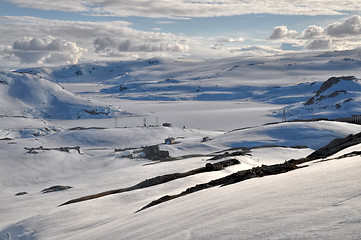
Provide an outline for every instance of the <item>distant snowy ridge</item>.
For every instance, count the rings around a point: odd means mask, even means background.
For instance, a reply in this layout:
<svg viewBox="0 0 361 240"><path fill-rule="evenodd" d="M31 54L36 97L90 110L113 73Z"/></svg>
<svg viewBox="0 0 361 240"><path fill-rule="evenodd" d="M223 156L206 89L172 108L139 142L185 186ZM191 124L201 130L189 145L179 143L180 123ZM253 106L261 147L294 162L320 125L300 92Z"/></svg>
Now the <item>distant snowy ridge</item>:
<svg viewBox="0 0 361 240"><path fill-rule="evenodd" d="M278 118L283 114L283 108L285 107L287 120L300 119L349 117L360 114L358 104L361 91L356 77L349 81L336 76L358 76L361 72L361 53L356 50L351 51L327 52L317 52L298 54L288 54L261 58L253 57L237 57L214 60L200 61L179 61L163 59L156 59L129 61L88 63L58 67L36 68L16 70L18 72L27 73L59 83L96 83L98 88L97 92L98 96L142 101L233 101L258 102L281 105L272 115ZM333 76L340 81L326 89L322 90L329 82L323 82ZM88 94L81 91L81 95Z"/></svg>
<svg viewBox="0 0 361 240"><path fill-rule="evenodd" d="M357 78L353 76L344 76L340 77L331 77L321 85L318 91L313 96L303 103L299 103L294 105L289 108L288 113L291 117L296 119L317 118L327 118L332 119L350 117L361 114L360 108L361 100L361 81Z"/></svg>
<svg viewBox="0 0 361 240"><path fill-rule="evenodd" d="M45 78L54 82L62 83L73 82L103 82L110 79L123 75L125 75L129 72L135 71L142 68L149 66L160 64L161 60L155 59L142 60L128 61L104 62L85 63L83 64L69 65L57 67L44 67L34 68L20 69L15 72L22 73L26 73L34 75Z"/></svg>
<svg viewBox="0 0 361 240"><path fill-rule="evenodd" d="M102 118L113 117L119 115L128 114L115 107L104 105L106 104L76 96L65 90L59 85L37 76L22 73L4 72L0 72L0 99L2 103L0 110L0 115L21 115L40 118L72 119L75 118Z"/></svg>

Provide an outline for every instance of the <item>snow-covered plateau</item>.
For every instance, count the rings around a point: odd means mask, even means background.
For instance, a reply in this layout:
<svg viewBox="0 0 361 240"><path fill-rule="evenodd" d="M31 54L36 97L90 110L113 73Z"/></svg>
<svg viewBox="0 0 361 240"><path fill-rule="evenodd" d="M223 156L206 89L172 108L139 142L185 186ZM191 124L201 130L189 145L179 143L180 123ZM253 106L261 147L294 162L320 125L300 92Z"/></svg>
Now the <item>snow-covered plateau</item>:
<svg viewBox="0 0 361 240"><path fill-rule="evenodd" d="M12 240L85 239L361 239L361 124L361 51L299 53L266 57L239 57L202 61L156 59L116 62L99 62L57 67L43 67L0 72L0 239Z"/></svg>

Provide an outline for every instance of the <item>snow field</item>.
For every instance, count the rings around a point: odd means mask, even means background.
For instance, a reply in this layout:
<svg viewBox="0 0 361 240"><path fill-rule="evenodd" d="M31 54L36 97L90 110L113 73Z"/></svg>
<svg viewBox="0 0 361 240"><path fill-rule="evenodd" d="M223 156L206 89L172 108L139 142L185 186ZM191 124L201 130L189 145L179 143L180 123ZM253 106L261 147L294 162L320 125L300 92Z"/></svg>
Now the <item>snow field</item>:
<svg viewBox="0 0 361 240"><path fill-rule="evenodd" d="M281 122L282 110L286 107L287 119L299 118L310 119L315 116L328 117L359 115L359 98L360 54L356 51L292 54L262 58L233 58L195 62L157 59L122 62L101 62L50 68L23 69L16 72L0 72L0 195L0 239L25 239L29 240L56 239L295 239L361 239L359 215L361 211L359 186L361 173L361 162L359 156L334 159L348 153L361 150L360 144L345 149L326 159L304 163L304 167L282 174L252 179L221 187L214 187L171 200L135 213L149 203L166 195L178 194L193 186L264 164L269 165L305 157L317 149L326 145L333 139L361 132L361 125L331 121ZM125 188L161 175L187 171L205 166L211 154L239 151L242 146L250 148L246 155L233 157L242 163L222 170L197 174L158 185L58 207L69 200L113 189ZM194 155L180 160L160 162L139 158L123 157L132 150L114 152L116 148L137 148L158 143L161 150L169 151L172 157ZM306 109L305 104L329 77L355 75L357 80L350 82L341 81L324 92L328 97ZM68 190L42 194L40 190L57 185L72 186ZM80 146L80 154L76 150L60 151L56 148ZM163 144L166 137L174 137L177 143L170 145ZM173 123L173 128L154 127L165 122ZM39 148L30 154L28 148ZM209 137L210 141L202 142L203 137ZM21 191L29 194L16 196ZM342 102L340 109L333 107ZM145 117L147 127L143 127Z"/></svg>

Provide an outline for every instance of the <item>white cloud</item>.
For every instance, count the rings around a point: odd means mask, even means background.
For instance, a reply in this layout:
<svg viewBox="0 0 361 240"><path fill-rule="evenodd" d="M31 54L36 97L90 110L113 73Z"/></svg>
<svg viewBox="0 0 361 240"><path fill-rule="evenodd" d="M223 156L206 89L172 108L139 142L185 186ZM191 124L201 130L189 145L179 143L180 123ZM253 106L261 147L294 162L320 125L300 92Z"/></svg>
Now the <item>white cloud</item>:
<svg viewBox="0 0 361 240"><path fill-rule="evenodd" d="M330 39L315 39L311 41L305 46L305 49L310 50L326 50L331 48L332 46L332 40Z"/></svg>
<svg viewBox="0 0 361 240"><path fill-rule="evenodd" d="M280 47L284 49L291 49L296 46L295 50L301 46L306 50L348 50L353 49L361 45L360 34L361 36L361 16L357 15L354 15L341 22L337 22L330 24L325 28L315 25L311 25L304 29L301 34L297 34L297 32L290 30L285 26L276 26L268 40L280 40L287 44Z"/></svg>
<svg viewBox="0 0 361 240"><path fill-rule="evenodd" d="M230 37L217 37L213 38L209 38L210 44L213 44L212 50L222 50L230 52L233 52L232 48L233 49L238 48L234 46L238 46L245 41L244 39L240 37L236 38ZM234 47L231 47L232 46Z"/></svg>
<svg viewBox="0 0 361 240"><path fill-rule="evenodd" d="M94 42L95 52L102 54L109 54L113 55L117 53L130 52L183 52L188 50L188 45L180 40L179 42L173 41L167 41L167 39L155 38L150 37L141 39L131 38L120 38L103 37L97 38Z"/></svg>
<svg viewBox="0 0 361 240"><path fill-rule="evenodd" d="M313 25L305 29L302 33L301 38L304 39L313 40L305 44L305 49L312 50L323 50L327 49L342 50L346 50L353 49L361 45L360 37L361 33L361 16L357 15L354 15L341 22L335 22L330 24L324 29L321 27Z"/></svg>
<svg viewBox="0 0 361 240"><path fill-rule="evenodd" d="M324 29L322 27L314 25L310 25L312 26L308 26L302 33L302 38L307 39L311 39L320 38L325 36L324 31Z"/></svg>
<svg viewBox="0 0 361 240"><path fill-rule="evenodd" d="M277 48L274 48L270 46L258 45L249 45L239 48L235 48L231 50L231 52L238 53L244 55L270 55L286 53L287 51L282 50Z"/></svg>
<svg viewBox="0 0 361 240"><path fill-rule="evenodd" d="M244 42L244 39L240 37L238 38L220 38L219 37L218 42L225 43L233 43L237 42L239 43Z"/></svg>
<svg viewBox="0 0 361 240"><path fill-rule="evenodd" d="M29 37L25 37L20 40L18 40L14 42L12 47L14 50L23 51L61 51L72 50L75 48L75 44L70 42L66 42L66 41L49 36L45 37L37 38Z"/></svg>
<svg viewBox="0 0 361 240"><path fill-rule="evenodd" d="M57 36L61 34L61 36L66 36L67 39L83 39L89 37L96 37L100 34L105 34L111 31L115 31L115 32L131 25L131 22L122 21L100 22L71 21L55 20L51 20L42 18L23 16L0 16L1 25L0 26L0 30L6 30L7 34L2 36L3 40L9 37L9 38L13 39L15 35L18 39L19 38L25 35L48 35Z"/></svg>
<svg viewBox="0 0 361 240"><path fill-rule="evenodd" d="M269 38L269 39L274 40L279 40L289 38L293 38L297 36L299 34L296 31L292 30L287 30L289 29L285 26L276 26L273 31Z"/></svg>
<svg viewBox="0 0 361 240"><path fill-rule="evenodd" d="M68 64L77 63L79 59L87 50L79 47L73 42L71 42L50 36L44 37L25 37L20 40L15 41L12 46L12 54L18 57L22 63L28 64L32 64L34 63L38 64L55 63L64 63Z"/></svg>
<svg viewBox="0 0 361 240"><path fill-rule="evenodd" d="M0 45L0 55L11 54L12 52L12 47L9 45Z"/></svg>
<svg viewBox="0 0 361 240"><path fill-rule="evenodd" d="M49 62L53 60L56 55L58 60L66 57L53 54L45 58L39 53L30 53L34 56L27 55L21 52L24 49L36 51L40 51L57 50L58 52L71 53L65 46L72 48L70 43L67 45L62 45L59 39L65 39L69 42L76 43L76 48L87 49L86 59L99 59L99 55L103 56L118 56L127 57L131 56L142 57L149 57L151 52L158 52L158 55L162 55L160 52L166 53L168 56L187 51L189 47L187 43L190 39L177 35L168 33L139 31L128 27L130 23L121 21L105 22L60 21L58 20L50 20L32 17L15 17L6 16L0 17L0 21L4 21L0 25L0 32L7 32L0 39L0 45L13 45L17 52L17 56L21 59L23 63L28 63L32 57L39 62ZM33 36L34 39L28 40L18 41L14 44L14 39L21 39L25 36ZM57 40L41 39L45 35L52 36ZM77 59L77 54L73 54L73 59Z"/></svg>
<svg viewBox="0 0 361 240"><path fill-rule="evenodd" d="M241 1L237 0L199 0L195 1L185 0L131 0L64 0L60 1L40 0L5 0L14 3L22 7L27 7L48 10L53 10L75 12L80 12L84 14L105 14L125 17L130 16L173 18L203 17L230 16L246 14L263 14L261 13L274 14L305 15L337 15L343 13L361 11L361 2L353 0L295 0L291 1L287 0L267 0L263 1L245 0Z"/></svg>
<svg viewBox="0 0 361 240"><path fill-rule="evenodd" d="M361 16L357 15L353 15L347 19L343 22L336 22L331 24L327 26L325 30L326 34L327 34L334 37L343 37L347 36L360 35L361 33Z"/></svg>
<svg viewBox="0 0 361 240"><path fill-rule="evenodd" d="M158 21L155 23L160 24L175 24L178 22L170 21Z"/></svg>

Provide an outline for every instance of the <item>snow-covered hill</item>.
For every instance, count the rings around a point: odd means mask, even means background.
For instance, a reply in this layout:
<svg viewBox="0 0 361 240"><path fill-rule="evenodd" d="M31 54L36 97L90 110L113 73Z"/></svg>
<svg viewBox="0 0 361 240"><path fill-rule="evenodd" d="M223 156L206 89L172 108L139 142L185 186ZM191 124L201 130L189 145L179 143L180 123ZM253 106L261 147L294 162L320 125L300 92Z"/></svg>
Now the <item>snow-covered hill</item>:
<svg viewBox="0 0 361 240"><path fill-rule="evenodd" d="M93 84L95 90L77 91L83 95L114 98L121 99L143 101L238 101L259 102L278 105L273 116L280 118L282 114L282 108L286 107L288 119L332 118L347 117L359 113L358 98L360 91L356 78L361 74L361 55L357 50L336 52L292 54L260 58L254 57L236 57L218 60L200 61L178 61L163 59L140 60L127 62L105 62L82 64L61 67L24 69L16 71L29 73L55 82L62 83L69 91L77 84ZM340 76L356 76L352 82L344 80L323 90L330 82L330 78L341 79Z"/></svg>
<svg viewBox="0 0 361 240"><path fill-rule="evenodd" d="M114 107L108 106L100 102L83 98L75 95L65 90L59 85L37 76L22 73L0 72L0 99L2 103L0 110L0 115L7 115L11 116L16 115L20 116L21 115L42 118L64 119L83 118L100 118L113 117L117 115L127 114Z"/></svg>
<svg viewBox="0 0 361 240"><path fill-rule="evenodd" d="M360 114L361 89L358 77L361 76L361 54L356 51L292 54L259 58L233 58L204 61L179 61L160 59L79 64L70 66L24 69L13 72L0 72L0 226L0 239L48 240L53 239L310 239L361 239L359 214L361 210L359 184L361 180L360 146L361 138L361 125L344 122L311 119L347 117ZM309 119L305 121L281 121L285 114L286 120ZM149 151L157 157L148 157ZM326 154L332 148L332 154Z"/></svg>
<svg viewBox="0 0 361 240"><path fill-rule="evenodd" d="M102 82L119 76L124 75L130 72L150 66L157 65L161 63L159 59L151 59L147 60L128 61L122 62L100 62L84 64L61 66L63 67L44 67L38 68L20 69L15 72L26 73L34 75L45 78L58 83L75 82Z"/></svg>
<svg viewBox="0 0 361 240"><path fill-rule="evenodd" d="M311 116L315 118L328 118L333 119L358 115L360 115L361 93L361 82L355 76L348 76L344 77L332 77L323 83L315 94L305 102L301 104L300 103L295 106L291 106L288 113L294 118L298 118L303 119Z"/></svg>
<svg viewBox="0 0 361 240"><path fill-rule="evenodd" d="M190 187L224 177L236 172L265 164L269 165L283 162L292 158L302 158L311 153L312 149L276 147L253 149L248 153L228 157L224 155L226 159L237 158L242 164L228 167L223 170L203 173L175 180L152 187L112 195L83 202L57 207L68 200L113 189L125 188L156 176L188 171L216 161L206 161L210 156L190 157L173 161L157 162L139 158L133 159L128 158L120 152L114 152L114 147L137 147L162 141L165 136L180 136L178 144L161 146L165 150L170 150L172 155L186 155L197 153L209 154L229 146L229 141L238 142L247 136L241 130L225 134L170 128L139 128L137 129L104 129L64 130L48 136L40 136L29 139L18 137L11 140L0 141L1 161L1 192L0 209L2 213L0 220L0 238L5 239L129 239L158 239L162 238L183 239L187 236L193 238L237 238L241 235L257 239L266 237L285 238L300 238L304 236L310 237L336 239L347 235L352 239L361 236L357 222L358 217L356 213L360 210L358 186L360 179L360 166L359 156L348 156L337 160L321 161L317 160L308 164L309 166L278 175L252 179L222 187L214 187L172 200L139 212L135 212L154 200L168 194L178 194ZM283 143L300 145L318 136L318 145L322 142L326 145L331 138L359 132L360 128L348 123L320 122L316 124L307 122L303 128L296 124L288 124L284 132L276 125L254 131L261 145L276 133L284 138ZM41 190L55 185L72 186L67 190L42 194ZM79 145L80 153L75 150L66 151L46 150L47 147L62 146L72 146ZM360 150L359 144L343 151L337 157ZM45 146L36 152L30 153L23 147ZM202 138L206 133L214 139L203 143ZM228 150L229 153L236 153L240 150ZM17 143L8 145L11 141ZM335 229L330 233L329 228Z"/></svg>

